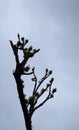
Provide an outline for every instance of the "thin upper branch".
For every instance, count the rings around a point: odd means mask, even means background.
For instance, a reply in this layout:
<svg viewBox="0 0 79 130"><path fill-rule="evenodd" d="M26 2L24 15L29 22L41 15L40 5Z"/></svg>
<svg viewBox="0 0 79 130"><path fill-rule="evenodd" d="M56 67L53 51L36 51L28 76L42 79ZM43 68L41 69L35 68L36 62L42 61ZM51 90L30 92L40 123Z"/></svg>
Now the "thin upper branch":
<svg viewBox="0 0 79 130"><path fill-rule="evenodd" d="M33 92L33 96L35 94L37 85L37 77L35 73L35 68L34 67L32 68L33 74L34 78L33 76L32 81L34 81L35 82Z"/></svg>
<svg viewBox="0 0 79 130"><path fill-rule="evenodd" d="M47 70L44 76L41 80L40 82L39 80L39 83L37 87L36 88L36 92L38 90L41 85L52 73L52 71L50 71L48 72ZM51 72L51 73L50 74L50 72Z"/></svg>
<svg viewBox="0 0 79 130"><path fill-rule="evenodd" d="M10 43L15 56L15 59L18 66L19 62L19 58L18 53L18 49L16 45L13 45L13 43L10 39Z"/></svg>
<svg viewBox="0 0 79 130"><path fill-rule="evenodd" d="M44 105L49 99L53 98L53 94L51 94L51 85L47 88L49 88L49 92L45 99L38 105L34 108L34 111L38 109L40 107ZM47 90L43 91L45 92ZM41 93L40 97L42 95ZM37 102L36 101L36 103L37 103ZM36 105L36 104L35 103L35 105ZM43 93L43 94L44 94L44 93Z"/></svg>
<svg viewBox="0 0 79 130"><path fill-rule="evenodd" d="M34 111L38 109L39 107L43 106L43 105L49 98L49 96L47 96L45 100L37 106L34 108Z"/></svg>

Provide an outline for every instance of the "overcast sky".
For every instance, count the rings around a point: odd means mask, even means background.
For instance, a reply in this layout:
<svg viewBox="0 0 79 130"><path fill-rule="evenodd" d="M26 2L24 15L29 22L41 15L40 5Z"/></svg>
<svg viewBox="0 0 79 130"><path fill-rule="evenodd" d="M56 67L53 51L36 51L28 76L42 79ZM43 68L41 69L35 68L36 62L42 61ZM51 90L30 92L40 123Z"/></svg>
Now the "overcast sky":
<svg viewBox="0 0 79 130"><path fill-rule="evenodd" d="M55 95L54 99L48 102L34 114L33 119L33 129L36 130L79 130L79 37L78 39L79 33L79 0L12 0L14 1L8 0L0 0L0 130L25 130L24 120L23 117L22 112L17 93L16 86L12 73L12 72L15 67L15 62L13 54L9 42L10 39L16 42L17 38L17 33L21 33L19 34L29 39L29 44L36 48L40 48L41 50L30 62L31 66L36 66L36 71L39 78L44 74L45 68L49 67L48 68L53 70L53 76L55 80L53 86L56 87L58 91ZM27 78L25 82L27 84Z"/></svg>

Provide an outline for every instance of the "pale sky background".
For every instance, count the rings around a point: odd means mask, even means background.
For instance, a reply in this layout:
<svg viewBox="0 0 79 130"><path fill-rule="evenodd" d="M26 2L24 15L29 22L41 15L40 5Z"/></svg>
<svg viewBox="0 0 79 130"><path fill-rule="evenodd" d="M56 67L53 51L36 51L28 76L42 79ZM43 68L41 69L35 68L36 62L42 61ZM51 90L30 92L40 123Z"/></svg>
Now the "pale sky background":
<svg viewBox="0 0 79 130"><path fill-rule="evenodd" d="M36 71L39 78L44 74L45 68L49 67L48 68L53 70L53 76L55 80L53 86L56 87L58 91L55 95L54 99L48 102L33 115L33 130L79 130L79 37L78 39L79 33L79 0L0 0L0 130L25 130L25 126L21 108L18 97L16 87L15 81L13 77L12 72L15 67L15 62L13 53L9 43L10 39L16 42L17 40L17 33L21 33L19 34L29 39L29 43L36 48L40 48L41 50L34 58L30 60L31 66L36 66ZM27 84L27 78L26 81Z"/></svg>

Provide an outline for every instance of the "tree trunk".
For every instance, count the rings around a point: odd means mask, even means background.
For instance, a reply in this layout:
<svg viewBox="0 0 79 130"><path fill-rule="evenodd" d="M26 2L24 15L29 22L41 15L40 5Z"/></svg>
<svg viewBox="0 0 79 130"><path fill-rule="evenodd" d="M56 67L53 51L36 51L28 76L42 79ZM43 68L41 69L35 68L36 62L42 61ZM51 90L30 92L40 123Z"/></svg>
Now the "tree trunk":
<svg viewBox="0 0 79 130"><path fill-rule="evenodd" d="M31 118L28 118L26 121L26 126L27 130L32 130L32 125Z"/></svg>
<svg viewBox="0 0 79 130"><path fill-rule="evenodd" d="M32 123L30 114L29 114L26 106L20 98L20 101L23 113L24 117L26 130L32 130Z"/></svg>
<svg viewBox="0 0 79 130"><path fill-rule="evenodd" d="M24 96L23 90L21 82L21 77L18 75L17 75L16 71L15 73L12 74L14 75L17 86L18 95L19 95L20 102L22 109L24 117L26 130L32 130L32 121L31 120L32 116L30 116L30 115L27 108L26 103Z"/></svg>

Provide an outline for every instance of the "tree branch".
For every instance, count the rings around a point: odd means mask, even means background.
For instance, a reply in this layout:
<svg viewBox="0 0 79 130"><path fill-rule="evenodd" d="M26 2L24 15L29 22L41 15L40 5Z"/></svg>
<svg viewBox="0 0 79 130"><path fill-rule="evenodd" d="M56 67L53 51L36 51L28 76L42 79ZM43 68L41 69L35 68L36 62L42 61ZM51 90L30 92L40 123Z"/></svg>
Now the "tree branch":
<svg viewBox="0 0 79 130"><path fill-rule="evenodd" d="M18 53L18 49L16 45L13 45L13 43L10 39L10 43L15 56L15 59L18 66L19 62L19 58Z"/></svg>
<svg viewBox="0 0 79 130"><path fill-rule="evenodd" d="M51 94L51 85L47 88L49 88L49 92L46 98L44 98L46 99L42 101L44 102L42 102L34 108L34 111L38 109L40 107L44 105L45 103L46 102L50 99L54 97L53 94L52 92ZM43 91L45 92L47 90ZM40 97L42 95L41 93ZM36 103L37 103L37 102L36 101ZM35 103L35 105L36 105L36 104ZM43 93L43 94L44 94L44 93Z"/></svg>
<svg viewBox="0 0 79 130"><path fill-rule="evenodd" d="M39 80L39 83L37 87L36 88L36 92L38 90L41 85L52 73L52 71L48 71L48 69L46 69L46 72L44 76L41 80L40 82Z"/></svg>
<svg viewBox="0 0 79 130"><path fill-rule="evenodd" d="M29 75L33 74L33 72L25 73L25 72L21 75Z"/></svg>
<svg viewBox="0 0 79 130"><path fill-rule="evenodd" d="M32 81L36 82L35 83L34 85L33 94L32 94L34 97L36 86L37 88L37 77L35 73L35 68L33 66L32 70L34 78L33 76Z"/></svg>
<svg viewBox="0 0 79 130"><path fill-rule="evenodd" d="M34 108L34 111L38 109L39 107L43 106L43 105L49 98L49 96L47 96L45 100L37 106Z"/></svg>

